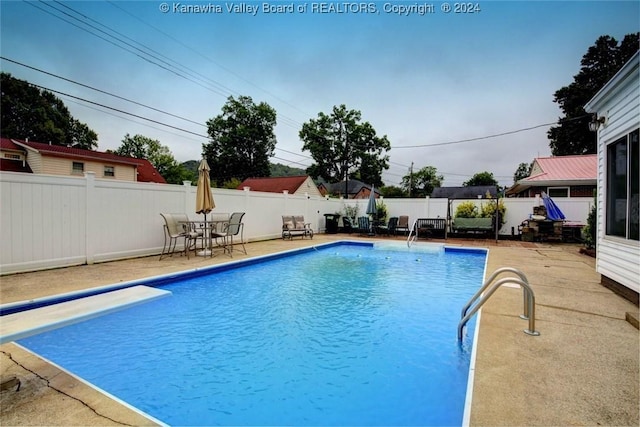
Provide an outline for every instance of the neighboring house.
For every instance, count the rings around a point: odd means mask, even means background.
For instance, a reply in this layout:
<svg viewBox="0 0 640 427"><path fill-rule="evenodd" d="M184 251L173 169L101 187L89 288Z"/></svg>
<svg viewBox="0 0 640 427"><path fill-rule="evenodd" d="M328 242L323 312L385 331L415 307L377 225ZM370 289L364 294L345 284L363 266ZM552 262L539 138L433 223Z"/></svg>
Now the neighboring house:
<svg viewBox="0 0 640 427"><path fill-rule="evenodd" d="M442 198L455 199L459 200L464 199L491 198L496 198L498 194L496 185L490 185L488 186L473 186L451 187L435 187L431 195L431 198Z"/></svg>
<svg viewBox="0 0 640 427"><path fill-rule="evenodd" d="M143 182L166 183L165 180L148 160L120 156L110 153L19 140L0 138L0 170L5 171L71 176L84 176L84 172L94 172L97 178Z"/></svg>
<svg viewBox="0 0 640 427"><path fill-rule="evenodd" d="M311 177L304 175L302 176L276 177L250 178L244 180L236 189L242 190L247 187L252 191L256 191L278 193L282 193L285 191L289 194L303 195L306 194L316 196L321 196L321 194Z"/></svg>
<svg viewBox="0 0 640 427"><path fill-rule="evenodd" d="M334 195L348 199L368 199L371 192L371 186L357 180L348 180L346 187L346 198L345 195L345 181L331 184L321 184L320 191L323 195ZM379 197L379 190L374 190L376 199Z"/></svg>
<svg viewBox="0 0 640 427"><path fill-rule="evenodd" d="M513 197L534 197L544 191L551 197L592 197L597 183L597 168L598 158L596 154L591 155L582 155L543 157L534 159L529 177L520 180L506 191L505 195Z"/></svg>
<svg viewBox="0 0 640 427"><path fill-rule="evenodd" d="M637 304L640 291L640 239L639 220L640 198L639 194L640 180L639 168L640 160L639 134L640 128L640 52L637 52L619 71L585 106L586 111L594 114L593 126L597 128L598 162L597 217L597 242L596 269L601 275L602 284L616 291Z"/></svg>

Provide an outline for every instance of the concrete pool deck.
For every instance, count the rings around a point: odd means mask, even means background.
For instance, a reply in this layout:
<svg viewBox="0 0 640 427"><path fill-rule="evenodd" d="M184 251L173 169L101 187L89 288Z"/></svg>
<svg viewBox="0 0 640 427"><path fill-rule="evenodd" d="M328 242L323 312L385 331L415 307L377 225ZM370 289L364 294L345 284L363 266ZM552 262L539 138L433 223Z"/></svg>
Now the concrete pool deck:
<svg viewBox="0 0 640 427"><path fill-rule="evenodd" d="M535 337L523 334L528 322L519 319L523 306L521 289L503 287L496 292L483 307L480 321L470 420L470 425L536 425L541 426L582 425L638 426L640 422L640 336L637 329L624 319L627 312L638 314L638 307L600 285L600 277L595 271L595 259L579 254L577 245L501 241L448 239L447 245L489 247L488 274L503 266L516 267L526 273L536 298L536 328L542 335ZM0 376L7 389L0 392L0 425L154 425L153 421L13 344L0 345ZM4 304L217 264L230 261L226 254L210 258L176 256L158 261L158 256L5 276L0 277L0 303ZM342 239L359 239L353 235L317 235L313 239L275 240L247 244L248 255L234 254L235 260ZM452 340L457 332L452 329Z"/></svg>

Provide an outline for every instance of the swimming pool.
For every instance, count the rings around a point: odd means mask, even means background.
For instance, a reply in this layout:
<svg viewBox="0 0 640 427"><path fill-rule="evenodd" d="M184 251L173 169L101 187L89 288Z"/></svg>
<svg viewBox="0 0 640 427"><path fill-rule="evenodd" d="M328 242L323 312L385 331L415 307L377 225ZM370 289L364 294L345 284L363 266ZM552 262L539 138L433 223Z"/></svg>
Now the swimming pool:
<svg viewBox="0 0 640 427"><path fill-rule="evenodd" d="M475 250L399 250L395 247L375 248L371 245L348 243L323 245L309 250L211 269L212 275L201 272L161 284L174 295L136 307L19 341L20 344L161 421L173 425L460 425L462 421L475 322L468 323L468 333L461 347L457 341L456 330L461 308L482 282L487 252Z"/></svg>

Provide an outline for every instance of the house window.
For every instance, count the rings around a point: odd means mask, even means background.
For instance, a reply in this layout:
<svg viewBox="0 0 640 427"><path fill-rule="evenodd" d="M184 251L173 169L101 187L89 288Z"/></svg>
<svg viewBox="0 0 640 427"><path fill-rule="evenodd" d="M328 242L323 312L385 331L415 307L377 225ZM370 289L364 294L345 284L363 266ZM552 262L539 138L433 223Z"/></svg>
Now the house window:
<svg viewBox="0 0 640 427"><path fill-rule="evenodd" d="M567 187L548 187L547 192L548 196L552 198L557 197L569 197L569 188Z"/></svg>
<svg viewBox="0 0 640 427"><path fill-rule="evenodd" d="M73 162L72 169L72 174L83 174L84 170L84 163L80 162Z"/></svg>
<svg viewBox="0 0 640 427"><path fill-rule="evenodd" d="M606 235L617 236L632 240L639 240L639 207L640 203L639 194L640 179L639 168L640 159L639 140L639 130L636 130L607 146L607 161L606 228Z"/></svg>
<svg viewBox="0 0 640 427"><path fill-rule="evenodd" d="M104 166L104 177L115 177L115 168L112 166Z"/></svg>
<svg viewBox="0 0 640 427"><path fill-rule="evenodd" d="M8 159L21 160L21 156L18 154L14 154L6 153L5 152L4 157Z"/></svg>

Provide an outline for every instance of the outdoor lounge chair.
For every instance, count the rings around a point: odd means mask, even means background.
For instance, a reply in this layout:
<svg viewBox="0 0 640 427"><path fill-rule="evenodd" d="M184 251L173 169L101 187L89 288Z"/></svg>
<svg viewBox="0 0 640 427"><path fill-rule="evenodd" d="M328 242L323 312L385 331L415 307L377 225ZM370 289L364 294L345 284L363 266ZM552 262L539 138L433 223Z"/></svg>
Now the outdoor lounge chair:
<svg viewBox="0 0 640 427"><path fill-rule="evenodd" d="M299 215L297 216L282 216L282 238L285 239L287 238L291 240L295 236L300 236L303 238L308 237L313 238L313 231L311 227L311 223L305 223L304 216Z"/></svg>
<svg viewBox="0 0 640 427"><path fill-rule="evenodd" d="M398 223L396 229L396 234L400 231L404 234L408 234L410 230L409 227L409 217L407 216L399 216Z"/></svg>
<svg viewBox="0 0 640 427"><path fill-rule="evenodd" d="M173 255L176 251L177 244L179 240L183 240L183 248L179 251L185 254L189 259L189 251L196 248L197 239L202 237L202 233L194 230L189 225L189 220L187 214L180 214L160 213L165 222L163 227L164 231L164 244L160 259L161 260L166 256Z"/></svg>

